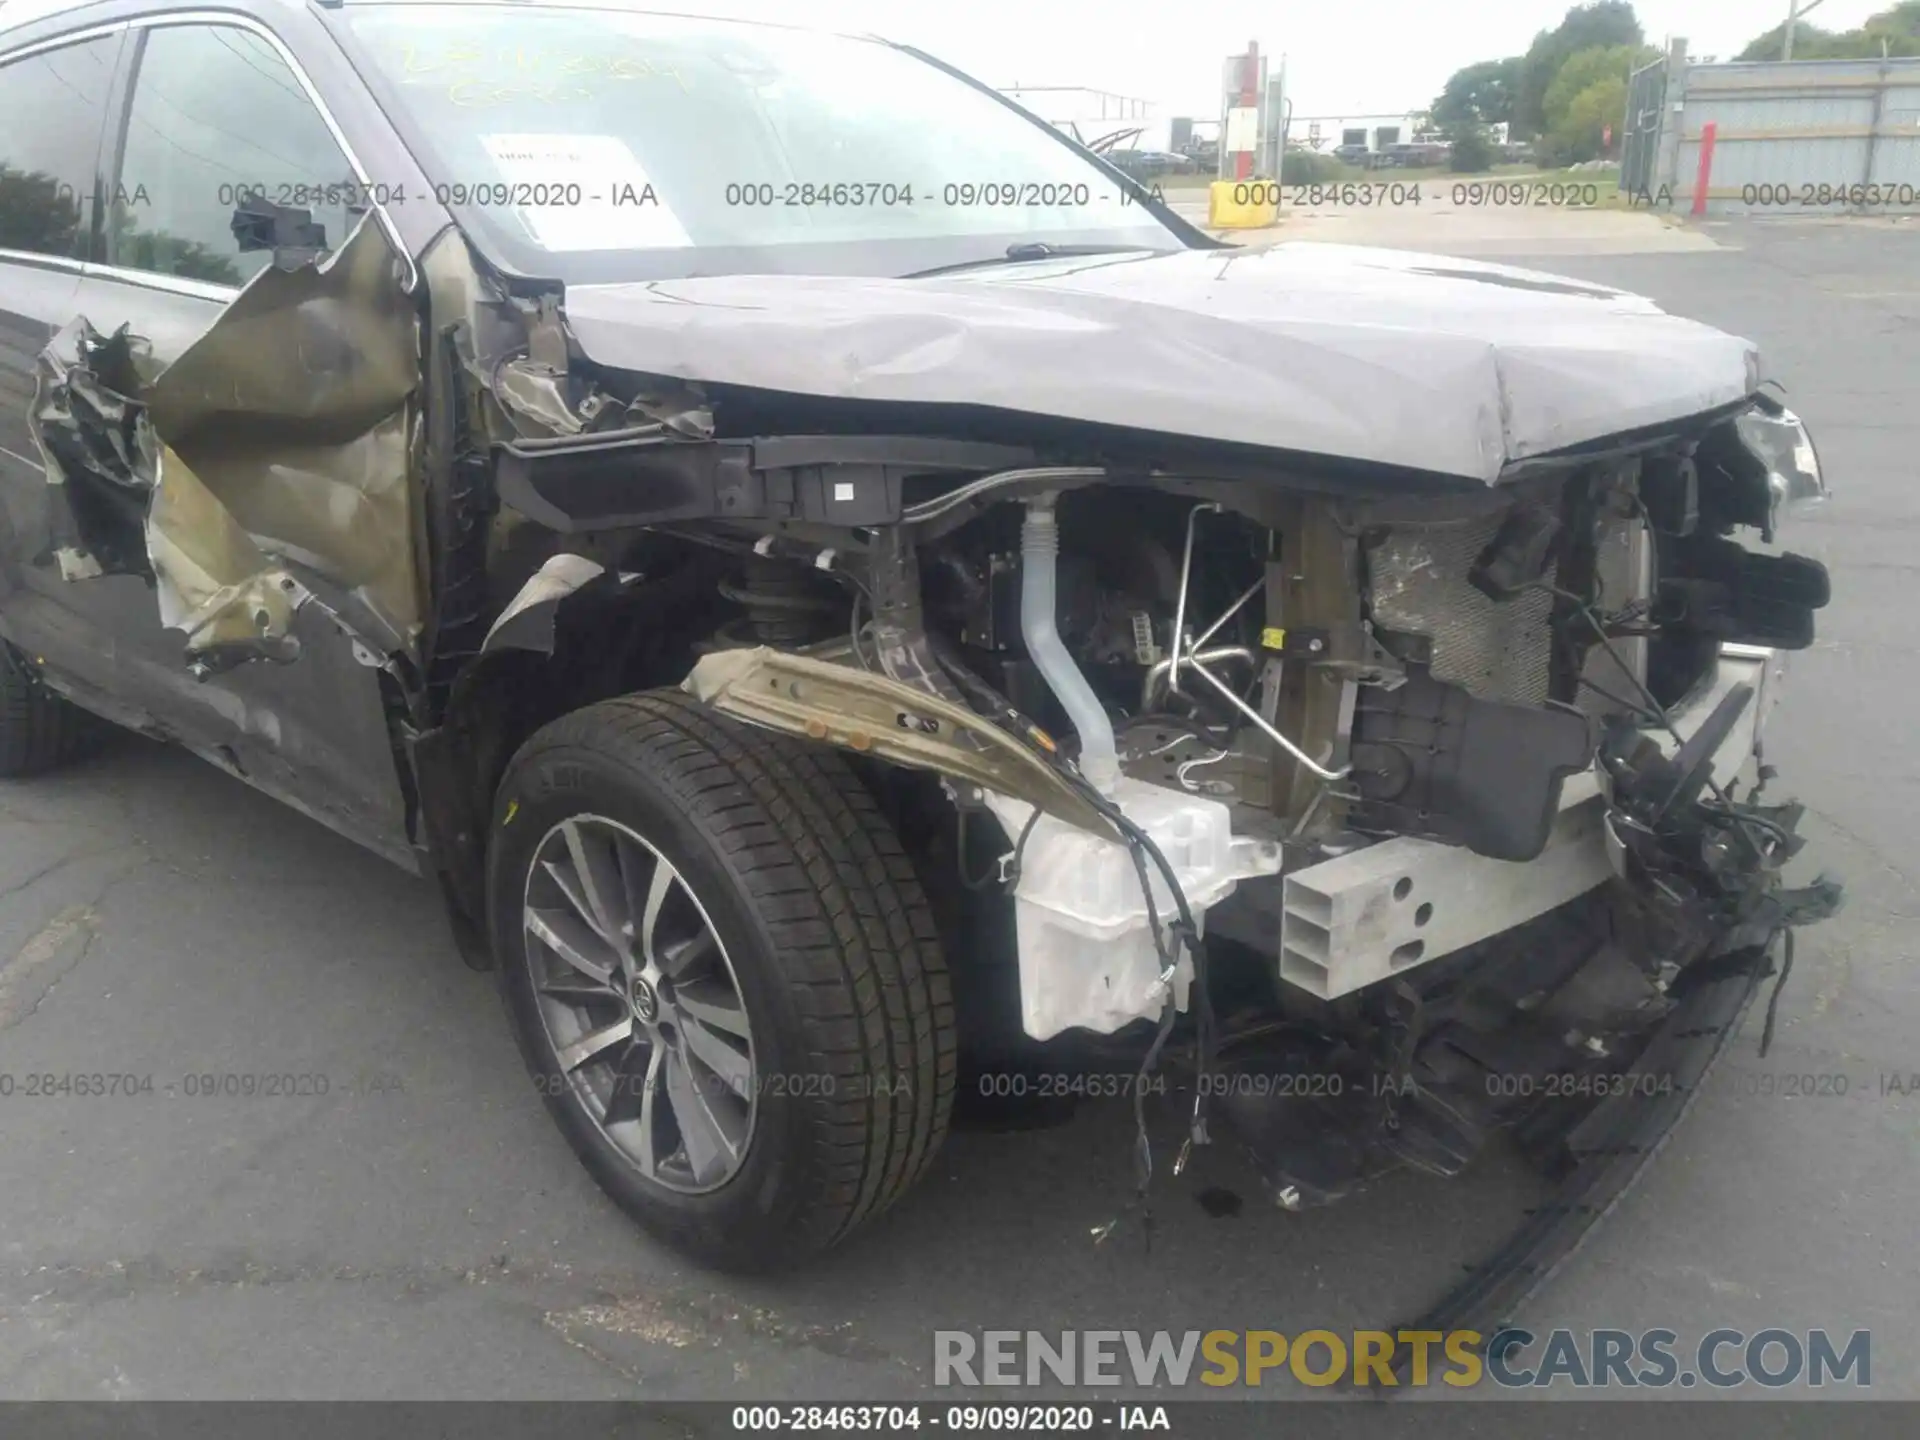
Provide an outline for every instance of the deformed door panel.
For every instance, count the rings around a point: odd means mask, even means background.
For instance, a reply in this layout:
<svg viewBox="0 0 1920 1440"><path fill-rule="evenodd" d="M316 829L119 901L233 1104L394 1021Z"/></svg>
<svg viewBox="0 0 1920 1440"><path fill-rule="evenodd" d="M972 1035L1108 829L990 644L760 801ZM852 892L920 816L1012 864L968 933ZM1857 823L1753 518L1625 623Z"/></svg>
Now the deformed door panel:
<svg viewBox="0 0 1920 1440"><path fill-rule="evenodd" d="M89 275L79 281L67 305L64 322L36 356L30 442L52 468L41 473L42 508L38 531L26 542L33 552L21 569L32 628L46 637L51 679L111 700L122 719L131 709L146 726L198 746L208 738L191 724L199 707L181 701L185 673L180 637L167 635L159 624L141 529L147 498L146 488L115 451L126 429L102 412L108 406L120 411L139 385L134 369L152 371L150 362L130 358L146 349L145 332L154 327L153 291L133 291ZM221 312L219 303L198 299L184 327L204 329ZM74 416L72 425L53 416Z"/></svg>
<svg viewBox="0 0 1920 1440"><path fill-rule="evenodd" d="M49 528L49 499L46 472L30 424L38 356L62 323L72 315L80 278L73 271L0 256L0 521L0 584L9 598L19 591L37 556L45 551ZM10 629L32 629L23 600L21 614L6 606ZM33 643L27 634L20 634L22 644Z"/></svg>
<svg viewBox="0 0 1920 1440"><path fill-rule="evenodd" d="M55 499L33 426L40 353L75 314L81 267L91 256L97 233L99 153L124 43L118 33L61 43L0 60L0 622L9 638L55 665L94 664L112 642L60 605L51 541Z"/></svg>
<svg viewBox="0 0 1920 1440"><path fill-rule="evenodd" d="M200 293L126 274L89 274L80 287L75 307L93 334L134 353L145 438L135 457L147 496L136 537L149 575L107 573L64 581L51 574L67 607L113 639L112 654L82 667L75 679L115 694L134 684L164 731L263 788L405 864L412 860L377 670L357 657L384 657L415 620L408 525L384 526L406 507L405 447L343 437L350 470L374 471L378 500L365 503L325 467L328 450L290 411L325 400L328 388L320 375L290 404L296 385L265 357L247 367L249 346L313 356L294 314L312 315L297 299L281 312L274 294L299 289L306 278L274 270L246 292ZM389 368L363 395L338 401L345 410L370 413L403 401L411 380ZM335 617L373 616L355 592L384 587L395 595L392 626L367 622L359 648ZM405 419L368 421L358 412L344 425L365 424L376 437L405 431ZM312 589L328 578L340 585L324 599ZM348 538L327 534L328 520L341 521ZM365 558L365 574L346 562ZM344 249L332 261L352 265Z"/></svg>
<svg viewBox="0 0 1920 1440"><path fill-rule="evenodd" d="M70 668L71 689L125 719L130 703L164 732L405 865L413 863L381 669L415 661L423 594L410 487L419 372L417 318L400 284L410 268L381 227L335 206L310 216L278 209L263 196L348 176L352 169L284 49L250 21L189 22L136 22L126 119L106 161L101 245L50 342L39 350L31 439L49 461L40 545L58 560L37 579L69 630L104 638Z"/></svg>
<svg viewBox="0 0 1920 1440"><path fill-rule="evenodd" d="M357 661L352 643L323 612L309 607L294 614L289 633L299 648L299 658L289 663L253 662L213 676L200 686L200 698L226 730L229 753L220 756L248 780L410 870L418 867L406 833L406 813L379 685L379 671Z"/></svg>

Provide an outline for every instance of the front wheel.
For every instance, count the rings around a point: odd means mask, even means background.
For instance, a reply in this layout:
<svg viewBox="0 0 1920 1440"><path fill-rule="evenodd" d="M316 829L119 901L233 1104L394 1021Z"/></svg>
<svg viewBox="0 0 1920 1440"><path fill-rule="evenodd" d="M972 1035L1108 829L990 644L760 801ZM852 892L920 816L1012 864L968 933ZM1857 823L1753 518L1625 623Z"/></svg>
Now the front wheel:
<svg viewBox="0 0 1920 1440"><path fill-rule="evenodd" d="M0 778L24 778L47 772L82 753L105 725L47 688L25 657L5 642L0 642Z"/></svg>
<svg viewBox="0 0 1920 1440"><path fill-rule="evenodd" d="M489 919L505 1004L535 1083L577 1155L606 1192L653 1233L705 1261L735 1269L790 1263L831 1245L899 1197L926 1168L946 1131L956 1075L954 1020L948 978L929 906L897 836L870 794L837 753L733 723L673 691L602 701L538 731L512 761L496 798L489 861Z"/></svg>

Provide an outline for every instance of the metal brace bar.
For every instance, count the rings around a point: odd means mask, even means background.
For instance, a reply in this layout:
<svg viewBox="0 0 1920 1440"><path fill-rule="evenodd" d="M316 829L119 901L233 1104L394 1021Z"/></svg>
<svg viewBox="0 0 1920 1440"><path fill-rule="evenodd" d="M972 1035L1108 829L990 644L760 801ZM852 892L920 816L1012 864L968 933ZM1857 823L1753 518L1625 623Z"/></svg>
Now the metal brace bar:
<svg viewBox="0 0 1920 1440"><path fill-rule="evenodd" d="M1187 519L1177 600L1171 640L1167 681L1169 690L1175 694L1183 694L1179 684L1183 655L1183 640L1198 517L1205 512L1218 512L1223 508L1219 503L1209 502L1194 506Z"/></svg>
<svg viewBox="0 0 1920 1440"><path fill-rule="evenodd" d="M1237 600L1205 631L1194 641L1190 649L1197 654L1205 649L1209 640L1227 623L1244 608L1253 597L1263 591L1267 583L1264 575L1245 590Z"/></svg>
<svg viewBox="0 0 1920 1440"><path fill-rule="evenodd" d="M1268 723L1258 711L1244 702L1234 690L1205 667L1191 661L1193 669L1260 730L1309 771L1319 777L1328 781L1342 779L1351 772L1351 765L1336 770L1325 768L1312 759L1284 734Z"/></svg>
<svg viewBox="0 0 1920 1440"><path fill-rule="evenodd" d="M1352 772L1350 764L1334 770L1317 763L1200 661L1201 648L1267 584L1264 576L1253 584L1190 646L1183 643L1198 517L1204 512L1220 512L1222 505L1210 502L1194 506L1188 516L1181 566L1179 591L1168 660L1167 685L1171 693L1182 694L1180 679L1183 668L1194 671L1277 745L1308 771L1327 781L1340 780Z"/></svg>

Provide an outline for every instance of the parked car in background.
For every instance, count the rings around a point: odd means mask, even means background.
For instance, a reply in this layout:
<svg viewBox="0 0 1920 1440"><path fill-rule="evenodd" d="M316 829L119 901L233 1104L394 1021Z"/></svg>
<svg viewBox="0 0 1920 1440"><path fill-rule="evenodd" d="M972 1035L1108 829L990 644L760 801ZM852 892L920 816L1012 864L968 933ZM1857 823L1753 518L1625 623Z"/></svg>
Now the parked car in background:
<svg viewBox="0 0 1920 1440"><path fill-rule="evenodd" d="M1452 145L1444 141L1417 141L1391 147L1388 153L1392 165L1399 168L1429 168L1445 166L1451 157Z"/></svg>
<svg viewBox="0 0 1920 1440"><path fill-rule="evenodd" d="M1137 179L1149 180L1168 175L1195 173L1199 167L1196 160L1189 155L1166 151L1128 149L1108 151L1105 157L1118 168Z"/></svg>

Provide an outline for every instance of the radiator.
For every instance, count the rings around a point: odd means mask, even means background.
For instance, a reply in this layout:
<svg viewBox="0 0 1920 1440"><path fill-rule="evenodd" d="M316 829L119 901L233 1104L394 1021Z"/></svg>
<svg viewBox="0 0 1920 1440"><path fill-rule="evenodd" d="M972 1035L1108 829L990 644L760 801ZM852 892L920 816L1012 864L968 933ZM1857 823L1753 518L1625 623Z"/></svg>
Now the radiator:
<svg viewBox="0 0 1920 1440"><path fill-rule="evenodd" d="M1530 590L1503 602L1491 599L1469 584L1468 570L1495 537L1506 511L1495 510L1459 520L1419 520L1390 525L1366 551L1372 618L1377 628L1421 637L1429 647L1431 672L1435 678L1459 685L1477 698L1538 705L1548 699L1551 674L1550 620L1555 598L1543 590ZM1555 573L1550 569L1544 577L1550 583Z"/></svg>

